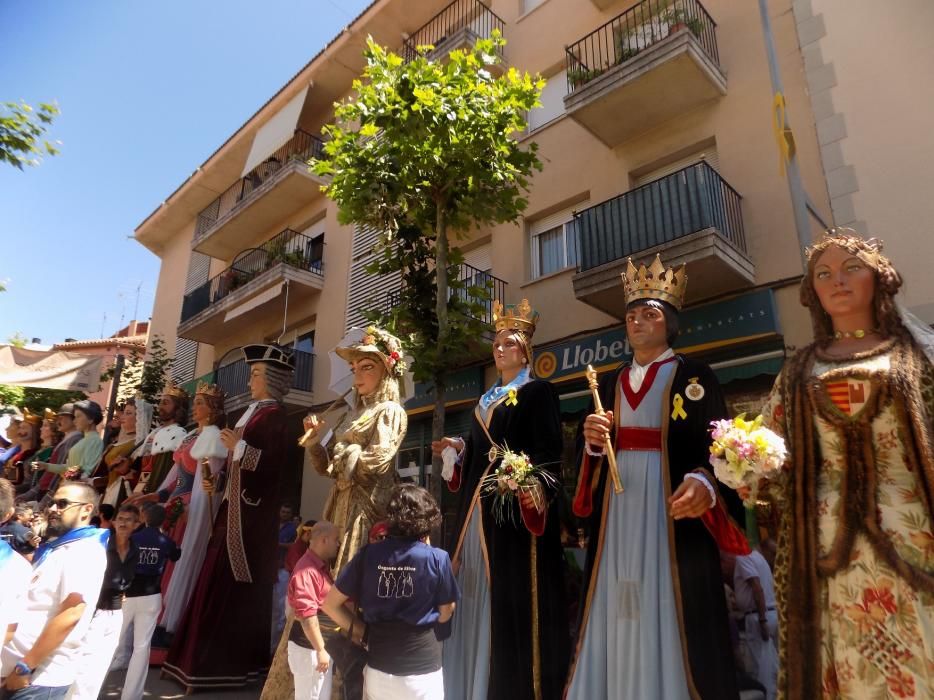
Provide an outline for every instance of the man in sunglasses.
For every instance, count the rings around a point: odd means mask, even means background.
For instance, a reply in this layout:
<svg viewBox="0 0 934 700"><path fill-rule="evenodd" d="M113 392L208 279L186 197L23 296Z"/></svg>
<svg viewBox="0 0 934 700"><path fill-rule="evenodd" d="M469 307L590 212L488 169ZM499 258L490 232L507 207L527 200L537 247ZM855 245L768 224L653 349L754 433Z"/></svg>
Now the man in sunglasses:
<svg viewBox="0 0 934 700"><path fill-rule="evenodd" d="M86 483L65 481L55 492L49 506L47 535L56 538L40 546L34 557L32 576L26 596L25 608L13 637L3 648L0 675L3 679L2 700L58 700L65 697L76 675L80 644L88 629L102 585L107 559L105 552L110 532L89 526L97 495L92 487Z"/></svg>

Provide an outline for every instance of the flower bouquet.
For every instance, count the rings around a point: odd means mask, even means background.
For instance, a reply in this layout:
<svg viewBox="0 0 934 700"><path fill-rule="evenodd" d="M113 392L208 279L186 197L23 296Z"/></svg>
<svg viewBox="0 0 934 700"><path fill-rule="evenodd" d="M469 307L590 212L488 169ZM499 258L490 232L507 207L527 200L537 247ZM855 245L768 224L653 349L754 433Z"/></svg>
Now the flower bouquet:
<svg viewBox="0 0 934 700"><path fill-rule="evenodd" d="M545 494L541 486L557 484L557 479L550 473L541 467L545 465L534 465L524 452L515 453L506 446L502 447L493 444L488 455L491 464L499 461L498 465L481 481L481 496L494 496L492 511L497 524L502 524L508 519L515 523L515 509L510 506L523 492L532 498L536 508L541 512L545 507Z"/></svg>
<svg viewBox="0 0 934 700"><path fill-rule="evenodd" d="M718 480L733 489L745 487L750 491L743 501L748 508L755 504L760 480L774 478L780 471L787 458L787 450L783 438L771 430L762 426L762 415L748 422L744 413L731 420L712 421L712 440L709 461Z"/></svg>

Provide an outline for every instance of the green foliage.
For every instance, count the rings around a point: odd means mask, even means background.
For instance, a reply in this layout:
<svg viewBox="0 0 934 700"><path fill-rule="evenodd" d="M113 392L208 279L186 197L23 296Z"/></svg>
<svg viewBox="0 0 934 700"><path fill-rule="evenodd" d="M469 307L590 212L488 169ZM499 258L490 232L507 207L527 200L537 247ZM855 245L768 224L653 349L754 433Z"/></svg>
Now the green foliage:
<svg viewBox="0 0 934 700"><path fill-rule="evenodd" d="M20 102L7 102L0 104L0 162L6 162L22 171L25 166L35 166L39 164L43 155L55 156L59 153L58 146L59 142L52 143L43 138L47 129L60 111L56 104L40 103L37 110L25 102Z"/></svg>
<svg viewBox="0 0 934 700"><path fill-rule="evenodd" d="M169 357L163 339L158 335L154 335L151 340L148 352L144 357L143 353L135 348L130 351L123 369L117 395L118 403L139 395L150 403L157 403L168 381L168 374L174 359ZM114 367L102 374L102 381L110 380L114 375Z"/></svg>
<svg viewBox="0 0 934 700"><path fill-rule="evenodd" d="M17 348L23 348L28 344L28 340L21 332L17 331L11 336L7 338L7 343L10 345Z"/></svg>
<svg viewBox="0 0 934 700"><path fill-rule="evenodd" d="M35 413L41 413L46 407L57 411L60 406L66 403L81 400L88 397L84 392L5 385L0 385L0 407L17 407L21 412L24 407Z"/></svg>
<svg viewBox="0 0 934 700"><path fill-rule="evenodd" d="M24 394L24 388L19 386L5 385L0 384L0 407L18 407L22 405ZM0 413L11 412L0 410Z"/></svg>
<svg viewBox="0 0 934 700"><path fill-rule="evenodd" d="M495 80L488 69L499 60L497 51L506 43L495 31L492 39L481 39L471 50L452 51L446 63L425 57L431 47L420 47L423 53L409 63L368 39L365 55L367 65L363 77L352 84L357 97L335 105L336 124L325 126L325 157L311 162L314 173L332 178L325 192L340 205L339 217L342 223L365 223L393 233L403 226L414 226L429 235L439 226L439 208L445 224L457 233L473 227L515 220L528 204L524 196L531 171L541 168L536 144L521 145L514 137L525 131L527 111L537 106L544 81L512 68Z"/></svg>

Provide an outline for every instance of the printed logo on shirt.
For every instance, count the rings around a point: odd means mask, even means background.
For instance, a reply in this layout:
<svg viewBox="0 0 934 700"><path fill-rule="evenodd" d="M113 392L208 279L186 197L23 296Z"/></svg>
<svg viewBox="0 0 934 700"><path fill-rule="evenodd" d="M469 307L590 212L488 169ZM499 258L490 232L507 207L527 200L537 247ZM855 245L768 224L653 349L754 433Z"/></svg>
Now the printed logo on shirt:
<svg viewBox="0 0 934 700"><path fill-rule="evenodd" d="M411 598L414 593L414 583L413 574L416 569L410 566L391 566L377 565L381 573L378 580L377 597L382 598Z"/></svg>
<svg viewBox="0 0 934 700"><path fill-rule="evenodd" d="M160 549L156 547L139 547L139 559L138 563L141 565L157 565L160 560Z"/></svg>

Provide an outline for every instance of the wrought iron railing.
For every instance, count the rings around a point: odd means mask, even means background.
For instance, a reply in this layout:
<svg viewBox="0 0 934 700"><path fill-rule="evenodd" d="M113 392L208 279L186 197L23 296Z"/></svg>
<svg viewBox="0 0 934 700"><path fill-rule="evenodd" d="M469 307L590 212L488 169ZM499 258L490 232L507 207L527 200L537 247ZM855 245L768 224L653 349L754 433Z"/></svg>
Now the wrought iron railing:
<svg viewBox="0 0 934 700"><path fill-rule="evenodd" d="M251 194L285 165L294 161L305 161L322 155L323 143L320 139L298 128L292 138L244 176L235 182L207 207L199 213L196 225L195 240L200 237L214 226L219 220L251 199Z"/></svg>
<svg viewBox="0 0 934 700"><path fill-rule="evenodd" d="M741 209L741 197L707 162L700 162L574 214L580 238L580 270L584 271L708 228L714 228L737 249L745 253L746 247Z"/></svg>
<svg viewBox="0 0 934 700"><path fill-rule="evenodd" d="M505 24L489 7L479 0L454 0L424 25L410 35L405 41L402 48L403 57L406 62L413 60L418 54L417 47L428 45L438 48L460 32L466 30L481 38L489 38L494 30L498 30L502 35Z"/></svg>
<svg viewBox="0 0 934 700"><path fill-rule="evenodd" d="M244 394L249 392L249 381L250 369L245 360L240 359L232 363L219 367L216 371L216 383L225 393L228 399ZM295 367L291 384L291 388L308 392L312 391L314 354L302 351L294 351Z"/></svg>
<svg viewBox="0 0 934 700"><path fill-rule="evenodd" d="M492 305L494 300L504 301L507 283L487 272L463 262L459 267L457 281L463 283L450 290L450 297L458 297L461 301L478 303L484 308L476 319L486 324L493 325ZM387 293L385 299L385 306L387 310L401 303L402 289L397 289ZM471 288L481 288L486 291L482 294L478 294L476 290Z"/></svg>
<svg viewBox="0 0 934 700"><path fill-rule="evenodd" d="M572 92L616 66L625 63L650 46L684 29L693 34L704 51L715 63L719 62L715 28L716 24L701 3L696 0L644 0L566 48L568 93Z"/></svg>
<svg viewBox="0 0 934 700"><path fill-rule="evenodd" d="M312 238L290 229L286 229L258 247L241 252L230 266L207 281L184 297L180 322L185 322L213 304L219 302L234 290L243 286L259 275L281 262L323 276L323 236Z"/></svg>

